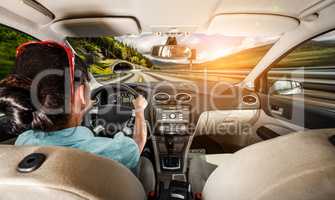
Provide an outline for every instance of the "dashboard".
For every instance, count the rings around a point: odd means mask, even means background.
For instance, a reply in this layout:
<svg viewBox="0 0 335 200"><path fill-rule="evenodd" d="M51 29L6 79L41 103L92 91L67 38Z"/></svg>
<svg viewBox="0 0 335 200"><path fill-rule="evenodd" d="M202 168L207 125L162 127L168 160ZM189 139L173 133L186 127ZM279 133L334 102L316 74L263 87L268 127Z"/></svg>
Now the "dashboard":
<svg viewBox="0 0 335 200"><path fill-rule="evenodd" d="M170 85L168 86L162 86L154 91L152 95L151 102L151 120L155 127L154 132L158 135L189 135L193 133L192 127L194 127L196 122L197 122L196 117L197 115L195 109L196 96L192 88L185 84L181 84L174 87Z"/></svg>
<svg viewBox="0 0 335 200"><path fill-rule="evenodd" d="M130 85L136 92L144 96L147 100L149 105L146 110L146 119L149 121L153 134L162 135L188 135L192 133L191 127L194 127L196 122L194 119L192 111L194 99L194 95L192 92L183 90L186 88L180 89L174 89L163 87L161 87L155 90L150 87L141 85ZM92 97L95 101L93 111L91 114L91 120L90 124L97 125L96 121L105 121L105 124L121 124L131 117L133 107L132 102L135 98L135 95L126 90L120 90L116 87L109 88L101 89L97 92L92 92L93 96ZM104 127L109 131L110 127ZM106 110L108 112L102 112L102 110ZM114 111L112 114L109 110ZM117 112L121 110L122 112Z"/></svg>
<svg viewBox="0 0 335 200"><path fill-rule="evenodd" d="M225 88L217 88L217 91L206 87L203 90L196 85L188 85L184 83L159 83L159 85L151 84L140 84L129 84L121 90L115 90L118 85L105 86L96 92L92 92L92 96L95 101L95 111L91 113L91 123L93 127L99 125L99 120L104 122L102 125L106 133L99 136L114 137L113 133L117 132L118 127L108 125L123 124L133 116L133 110L132 101L135 97L134 93L140 94L146 98L148 102L148 106L145 113L145 117L151 127L148 127L149 132L155 159L157 172L164 175L185 174L187 169L187 154L194 135L196 131L197 124L201 114L211 110L219 110L244 109L257 109L259 105L258 97L248 91L239 91L237 87ZM203 125L207 126L207 118L201 117Z"/></svg>
<svg viewBox="0 0 335 200"><path fill-rule="evenodd" d="M158 135L188 135L192 133L196 126L201 113L213 110L255 109L259 108L258 96L248 91L241 91L236 87L231 87L227 89L227 87L213 89L209 87L202 88L197 85L182 83L169 83L147 84L145 83L127 84L128 87L145 97L148 102L148 106L145 115L151 126L152 133ZM136 96L125 89L119 89L119 87L109 87L107 84L106 89L101 89L97 92L92 92L92 98L95 99L94 112L99 114L101 109L110 110L116 110L112 107L117 107L123 112L111 114L107 112L95 118L102 118L109 122L117 122L124 123L132 114L132 101Z"/></svg>
<svg viewBox="0 0 335 200"><path fill-rule="evenodd" d="M155 125L155 133L161 135L184 135L191 134L190 125L191 123L192 95L188 93L182 92L177 92L174 94L162 92L159 92L153 95L153 103L152 107L153 117L153 122Z"/></svg>
<svg viewBox="0 0 335 200"><path fill-rule="evenodd" d="M111 105L122 105L131 107L132 105L132 100L136 99L135 98L135 96L131 94L126 91L117 91L119 92L109 94L107 91L101 91L100 93L96 94L94 98L93 99L95 100L95 104L96 106Z"/></svg>
<svg viewBox="0 0 335 200"><path fill-rule="evenodd" d="M182 135L191 134L191 131L189 130L190 126L190 110L189 106L184 106L180 107L174 106L163 106L161 107L157 107L154 112L155 118L155 122L156 128L155 132L156 134L165 135Z"/></svg>

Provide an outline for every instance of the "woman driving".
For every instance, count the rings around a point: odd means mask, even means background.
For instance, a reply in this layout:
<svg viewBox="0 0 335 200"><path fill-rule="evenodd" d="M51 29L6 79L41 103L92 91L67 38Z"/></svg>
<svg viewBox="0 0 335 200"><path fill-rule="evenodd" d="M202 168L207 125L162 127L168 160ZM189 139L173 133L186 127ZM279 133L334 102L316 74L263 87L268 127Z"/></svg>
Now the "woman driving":
<svg viewBox="0 0 335 200"><path fill-rule="evenodd" d="M7 129L13 134L21 133L16 140L15 145L63 146L75 148L115 160L132 169L136 167L141 153L146 142L147 132L144 114L147 103L144 97L140 96L133 101L135 112L135 124L133 138L126 137L122 132L118 133L112 138L95 137L93 133L88 128L80 126L83 117L91 104L90 99L89 76L86 65L77 57L73 54L71 49L59 43L48 41L42 42L32 42L21 45L17 50L16 64L11 74L0 82L0 111L6 114L8 123Z"/></svg>

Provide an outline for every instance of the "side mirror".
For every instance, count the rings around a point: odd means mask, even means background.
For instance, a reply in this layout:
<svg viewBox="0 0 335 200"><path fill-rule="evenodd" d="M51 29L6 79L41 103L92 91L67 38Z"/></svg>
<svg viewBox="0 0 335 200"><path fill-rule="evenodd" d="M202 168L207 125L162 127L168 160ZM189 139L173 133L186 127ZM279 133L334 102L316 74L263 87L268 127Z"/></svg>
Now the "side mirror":
<svg viewBox="0 0 335 200"><path fill-rule="evenodd" d="M303 88L301 83L296 81L288 80L279 80L275 81L270 89L270 94L279 95L293 95L302 94L303 92Z"/></svg>

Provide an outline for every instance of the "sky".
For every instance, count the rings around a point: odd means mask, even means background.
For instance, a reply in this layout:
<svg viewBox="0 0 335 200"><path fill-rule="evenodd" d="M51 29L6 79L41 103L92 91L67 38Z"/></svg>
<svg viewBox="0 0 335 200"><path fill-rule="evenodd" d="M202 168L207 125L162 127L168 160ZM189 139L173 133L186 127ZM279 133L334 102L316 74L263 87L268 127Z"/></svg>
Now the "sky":
<svg viewBox="0 0 335 200"><path fill-rule="evenodd" d="M327 33L318 37L317 37L314 39L312 40L319 41L328 41L330 40L335 41L335 31L331 31Z"/></svg>
<svg viewBox="0 0 335 200"><path fill-rule="evenodd" d="M209 35L198 33L194 33L189 35L179 36L177 38L178 44L187 46L193 49L197 49L197 58L194 63L201 63L217 59L242 50L271 43L277 38L273 37L235 37L220 35ZM127 44L137 49L141 53L150 59L160 61L160 62L179 63L183 64L188 63L187 59L181 60L167 60L155 58L150 55L152 47L155 45L162 45L166 43L167 36L159 36L148 33L144 33L140 35L121 36L116 39Z"/></svg>

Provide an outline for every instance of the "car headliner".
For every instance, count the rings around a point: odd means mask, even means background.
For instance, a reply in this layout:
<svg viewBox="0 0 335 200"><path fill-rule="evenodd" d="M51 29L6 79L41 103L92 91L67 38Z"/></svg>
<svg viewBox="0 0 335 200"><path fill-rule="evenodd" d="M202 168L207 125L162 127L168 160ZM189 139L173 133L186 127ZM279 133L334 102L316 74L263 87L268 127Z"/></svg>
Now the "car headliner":
<svg viewBox="0 0 335 200"><path fill-rule="evenodd" d="M326 0L301 0L297 1L285 0L208 0L205 1L201 0L161 0L163 1L151 0L142 1L136 0L101 0L97 1L87 0L59 0L55 1L51 0L38 0L38 2L54 14L54 19L45 26L49 26L60 20L74 18L110 16L128 16L135 17L141 25L143 31L152 31L153 27L159 27L163 26L174 27L195 27L195 30L198 30L208 22L213 16L224 13L257 13L287 16L298 19L309 9L318 3L324 3ZM16 14L28 20L35 21L41 25L44 21L38 19L43 17L36 15L26 15L30 14L26 6L22 6L22 0L3 0L0 5L1 7L10 11L15 11Z"/></svg>
<svg viewBox="0 0 335 200"><path fill-rule="evenodd" d="M287 0L220 0L181 0L162 0L164 1L150 0L141 1L137 0L101 0L97 1L87 0L56 0L39 0L39 2L55 14L56 20L81 16L103 15L126 15L136 17L144 27L149 27L155 25L170 25L174 26L179 25L201 25L217 13L265 13L285 15L298 18L304 10L321 1L319 0L301 0L297 1Z"/></svg>
<svg viewBox="0 0 335 200"><path fill-rule="evenodd" d="M0 23L19 29L39 39L52 39L62 41L65 36L54 32L50 27L56 22L62 19L113 16L128 16L135 17L141 25L143 31L151 32L156 27L164 26L171 27L193 27L193 30L201 30L212 17L224 13L249 13L268 14L293 17L299 21L299 26L293 30L286 32L248 76L244 83L250 83L253 81L276 60L289 50L304 41L314 36L331 29L335 28L335 19L333 15L335 9L334 0L301 0L297 1L287 0L208 0L163 0L159 1L155 0L148 0L144 1L134 0L101 0L97 1L87 0L38 0L38 2L49 10L54 14L55 18L46 23L45 20L37 21L44 16L38 15L33 15L32 10L22 5L24 1L18 0L5 0L0 2ZM310 18L314 13L316 17Z"/></svg>

